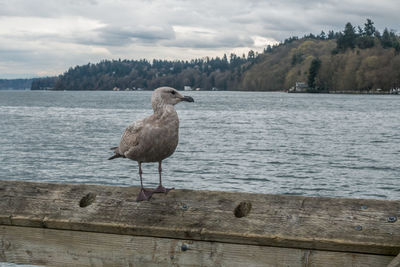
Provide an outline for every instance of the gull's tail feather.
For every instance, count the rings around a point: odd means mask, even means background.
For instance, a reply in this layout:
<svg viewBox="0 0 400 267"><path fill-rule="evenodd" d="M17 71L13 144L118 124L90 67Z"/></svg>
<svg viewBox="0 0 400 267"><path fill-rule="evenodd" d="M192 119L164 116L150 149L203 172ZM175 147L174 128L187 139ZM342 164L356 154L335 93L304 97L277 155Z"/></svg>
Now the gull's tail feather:
<svg viewBox="0 0 400 267"><path fill-rule="evenodd" d="M114 150L114 152L115 154L109 158L107 159L109 160L116 159L114 158L125 157L119 153L119 148L117 147L113 147L111 148L110 149L110 150Z"/></svg>

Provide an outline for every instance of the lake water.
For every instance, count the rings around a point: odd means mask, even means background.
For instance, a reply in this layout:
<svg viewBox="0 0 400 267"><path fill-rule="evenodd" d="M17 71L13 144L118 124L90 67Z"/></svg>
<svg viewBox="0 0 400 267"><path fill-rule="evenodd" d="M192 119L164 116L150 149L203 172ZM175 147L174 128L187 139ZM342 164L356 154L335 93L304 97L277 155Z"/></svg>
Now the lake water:
<svg viewBox="0 0 400 267"><path fill-rule="evenodd" d="M252 192L263 193L362 198L400 199L400 97L384 95L361 95L299 94L252 92L186 92L195 99L195 103L181 103L176 106L180 117L180 142L175 153L163 163L163 182L166 186L178 188ZM48 182L101 184L125 186L139 186L137 163L126 159L106 160L113 154L108 148L118 145L121 134L127 125L152 113L150 101L151 92L66 92L36 91L0 91L0 180L22 180ZM157 163L143 164L145 187L156 187L158 182Z"/></svg>

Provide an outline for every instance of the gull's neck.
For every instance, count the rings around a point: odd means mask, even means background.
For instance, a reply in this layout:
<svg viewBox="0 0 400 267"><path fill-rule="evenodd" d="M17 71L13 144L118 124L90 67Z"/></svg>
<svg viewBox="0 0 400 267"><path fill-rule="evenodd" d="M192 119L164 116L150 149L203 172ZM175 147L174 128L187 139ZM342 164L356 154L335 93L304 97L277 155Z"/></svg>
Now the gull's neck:
<svg viewBox="0 0 400 267"><path fill-rule="evenodd" d="M160 102L152 104L153 110L156 117L160 118L171 115L175 115L177 114L175 109L173 105L169 104L166 104L161 101Z"/></svg>

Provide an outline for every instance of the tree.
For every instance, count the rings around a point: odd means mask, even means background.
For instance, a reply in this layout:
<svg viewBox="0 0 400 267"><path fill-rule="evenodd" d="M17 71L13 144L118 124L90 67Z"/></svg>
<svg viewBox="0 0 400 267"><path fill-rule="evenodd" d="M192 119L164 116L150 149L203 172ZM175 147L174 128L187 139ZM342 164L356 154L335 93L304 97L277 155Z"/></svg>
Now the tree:
<svg viewBox="0 0 400 267"><path fill-rule="evenodd" d="M291 60L291 64L294 65L295 65L302 62L304 59L304 54L302 52L298 52L294 54L293 55Z"/></svg>
<svg viewBox="0 0 400 267"><path fill-rule="evenodd" d="M364 33L366 36L373 37L376 31L376 28L373 26L374 22L373 22L369 19L367 19L367 21L364 25Z"/></svg>
<svg viewBox="0 0 400 267"><path fill-rule="evenodd" d="M319 39L325 40L327 38L325 32L323 31L321 31L320 35L317 36L318 40Z"/></svg>
<svg viewBox="0 0 400 267"><path fill-rule="evenodd" d="M362 49L370 48L374 46L375 44L374 37L364 35L364 36L359 37L357 40L357 46Z"/></svg>
<svg viewBox="0 0 400 267"><path fill-rule="evenodd" d="M226 53L225 55L224 53L221 64L221 69L224 70L228 69L229 65L227 57Z"/></svg>
<svg viewBox="0 0 400 267"><path fill-rule="evenodd" d="M355 30L351 23L349 21L345 26L343 33L340 33L338 38L337 41L337 48L342 51L344 51L348 48L354 49L353 48L355 47L357 35L356 36Z"/></svg>
<svg viewBox="0 0 400 267"><path fill-rule="evenodd" d="M252 50L251 49L248 53L248 58L246 58L250 61L253 61L255 58L255 52Z"/></svg>
<svg viewBox="0 0 400 267"><path fill-rule="evenodd" d="M364 30L359 26L357 27L358 29L358 35L361 36L365 34Z"/></svg>
<svg viewBox="0 0 400 267"><path fill-rule="evenodd" d="M400 43L398 38L393 30L389 31L386 27L385 29L380 40L381 44L383 48L394 48L396 52L400 52Z"/></svg>
<svg viewBox="0 0 400 267"><path fill-rule="evenodd" d="M331 29L328 33L327 39L331 40L336 38L336 35L334 31L332 30Z"/></svg>
<svg viewBox="0 0 400 267"><path fill-rule="evenodd" d="M376 33L376 28L373 26L374 22L373 22L369 19L366 20L368 21L364 24L364 28L359 27L358 25L358 30L359 32L357 40L356 38L356 43L359 48L364 49L373 47L375 45L374 36Z"/></svg>
<svg viewBox="0 0 400 267"><path fill-rule="evenodd" d="M309 88L314 89L315 89L315 79L321 66L321 60L318 58L314 58L316 59L313 59L310 65L308 77L308 84Z"/></svg>
<svg viewBox="0 0 400 267"><path fill-rule="evenodd" d="M388 48L392 47L392 39L389 32L387 28L385 28L380 41L381 41L382 47L384 48Z"/></svg>
<svg viewBox="0 0 400 267"><path fill-rule="evenodd" d="M392 43L393 48L395 48L395 50L397 53L400 52L400 43L398 39L399 38L395 38Z"/></svg>

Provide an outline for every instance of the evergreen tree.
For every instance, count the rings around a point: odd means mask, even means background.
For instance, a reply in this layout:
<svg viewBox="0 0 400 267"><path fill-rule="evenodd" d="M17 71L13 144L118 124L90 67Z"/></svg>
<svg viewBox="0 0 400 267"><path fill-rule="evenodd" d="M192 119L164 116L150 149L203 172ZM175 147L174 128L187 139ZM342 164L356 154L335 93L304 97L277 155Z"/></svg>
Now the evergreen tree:
<svg viewBox="0 0 400 267"><path fill-rule="evenodd" d="M364 30L359 26L357 26L358 30L358 35L361 36L365 34Z"/></svg>
<svg viewBox="0 0 400 267"><path fill-rule="evenodd" d="M334 31L332 30L331 29L328 33L328 37L326 37L330 40L335 39L335 35L336 36Z"/></svg>
<svg viewBox="0 0 400 267"><path fill-rule="evenodd" d="M373 25L375 23L373 22L369 19L367 19L367 21L364 25L364 33L365 35L370 37L374 36L376 29Z"/></svg>
<svg viewBox="0 0 400 267"><path fill-rule="evenodd" d="M315 79L321 66L321 60L318 58L314 58L316 59L313 59L310 65L308 77L308 84L309 88L314 89L315 89Z"/></svg>
<svg viewBox="0 0 400 267"><path fill-rule="evenodd" d="M392 47L396 49L395 50L396 52L400 52L400 44L399 39L393 31L390 31L390 35L392 46Z"/></svg>
<svg viewBox="0 0 400 267"><path fill-rule="evenodd" d="M359 32L359 36L356 41L358 47L362 49L370 48L374 46L375 45L374 36L376 32L376 30L374 26L373 27L374 22L373 22L369 19L366 20L368 21L364 24L364 28L363 29L359 26L358 25Z"/></svg>
<svg viewBox="0 0 400 267"><path fill-rule="evenodd" d="M343 51L349 48L353 49L355 47L357 35L356 36L355 30L351 23L349 21L345 26L343 33L339 34L339 38L337 40L337 47L338 49Z"/></svg>
<svg viewBox="0 0 400 267"><path fill-rule="evenodd" d="M392 39L389 32L387 28L385 28L382 35L381 40L380 39L383 48L388 48L392 47Z"/></svg>
<svg viewBox="0 0 400 267"><path fill-rule="evenodd" d="M246 58L250 61L253 61L255 58L255 52L252 50L251 49L248 53L248 58Z"/></svg>

